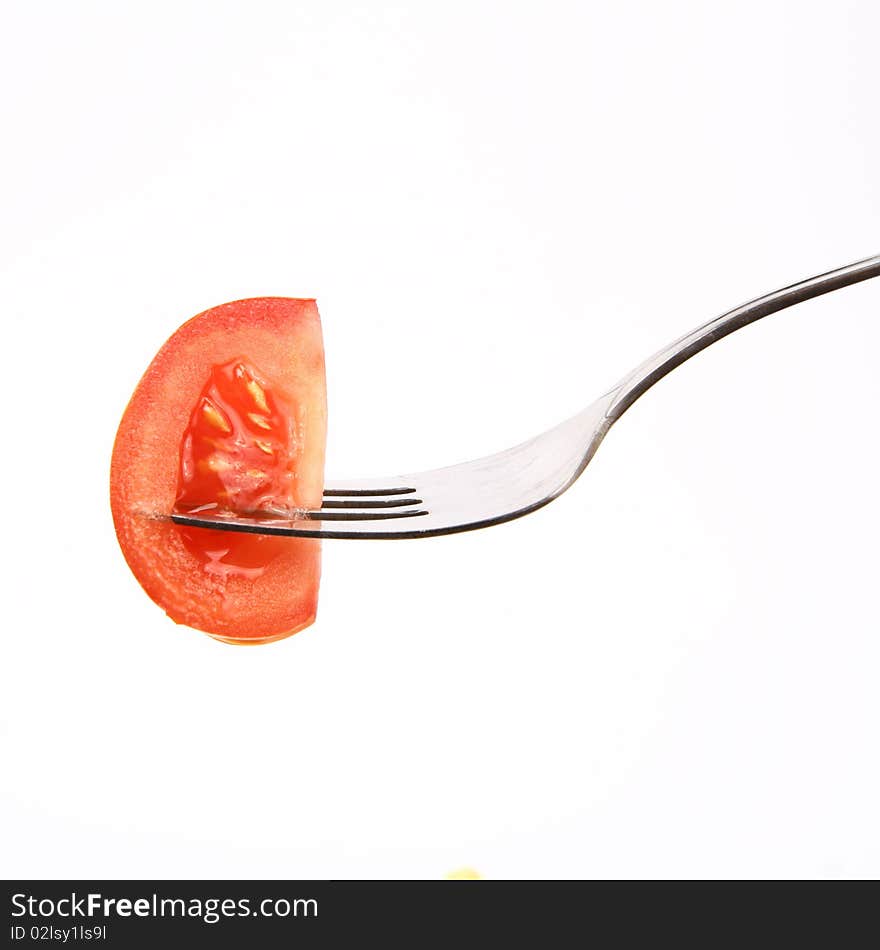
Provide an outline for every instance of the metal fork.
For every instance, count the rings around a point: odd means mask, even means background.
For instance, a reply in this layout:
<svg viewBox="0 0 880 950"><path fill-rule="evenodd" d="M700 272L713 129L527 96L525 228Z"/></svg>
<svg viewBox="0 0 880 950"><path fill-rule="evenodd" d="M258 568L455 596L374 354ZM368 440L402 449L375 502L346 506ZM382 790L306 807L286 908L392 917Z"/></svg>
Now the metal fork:
<svg viewBox="0 0 880 950"><path fill-rule="evenodd" d="M646 360L603 396L572 418L530 440L499 453L456 465L409 475L330 482L326 485L321 510L247 516L206 512L171 515L178 524L259 534L350 539L401 539L429 537L491 526L528 514L549 503L570 487L586 468L610 428L637 399L671 370L727 335L766 316L806 300L880 275L880 255L799 282L752 300L695 329Z"/></svg>

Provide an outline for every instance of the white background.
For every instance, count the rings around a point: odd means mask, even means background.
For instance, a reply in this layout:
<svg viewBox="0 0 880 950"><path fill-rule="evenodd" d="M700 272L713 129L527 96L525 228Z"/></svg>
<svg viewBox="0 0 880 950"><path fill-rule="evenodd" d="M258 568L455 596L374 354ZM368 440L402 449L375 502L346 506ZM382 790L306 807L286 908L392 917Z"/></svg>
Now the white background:
<svg viewBox="0 0 880 950"><path fill-rule="evenodd" d="M0 872L9 877L438 877L467 864L489 877L880 875L877 431L880 282L868 282L767 319L719 344L668 377L622 419L574 489L524 521L425 542L326 542L319 622L293 639L255 650L232 649L170 622L130 576L115 541L106 490L112 438L130 393L159 345L190 315L223 301L257 295L317 296L324 323L331 418L328 475L377 474L431 467L491 452L530 436L587 404L659 346L750 296L880 251L879 6L873 2L461 3L5 3L1 38L0 297L3 330L2 763Z"/></svg>

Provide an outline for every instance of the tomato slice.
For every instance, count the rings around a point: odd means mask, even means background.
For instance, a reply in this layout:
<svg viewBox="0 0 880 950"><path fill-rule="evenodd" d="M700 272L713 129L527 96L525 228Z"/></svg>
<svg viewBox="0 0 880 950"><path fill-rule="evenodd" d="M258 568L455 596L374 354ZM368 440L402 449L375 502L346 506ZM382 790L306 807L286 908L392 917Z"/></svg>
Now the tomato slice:
<svg viewBox="0 0 880 950"><path fill-rule="evenodd" d="M314 300L259 298L223 305L196 316L177 331L160 350L135 391L119 426L111 466L111 503L117 534L127 562L146 592L175 620L232 643L265 643L299 631L315 620L320 574L320 541L267 537L176 526L167 516L174 510L220 509L243 513L320 507L323 490L323 465L326 434L326 400L323 347L318 314Z"/></svg>

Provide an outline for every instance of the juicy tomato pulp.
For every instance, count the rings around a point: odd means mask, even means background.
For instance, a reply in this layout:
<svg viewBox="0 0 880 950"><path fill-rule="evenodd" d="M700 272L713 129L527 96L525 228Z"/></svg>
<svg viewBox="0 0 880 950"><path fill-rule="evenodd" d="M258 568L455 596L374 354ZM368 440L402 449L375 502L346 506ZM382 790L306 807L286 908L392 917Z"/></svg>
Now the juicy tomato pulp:
<svg viewBox="0 0 880 950"><path fill-rule="evenodd" d="M176 511L184 512L219 510L246 514L276 510L290 497L295 479L293 433L290 416L275 394L273 385L242 357L212 368L211 374L190 417L181 442ZM185 547L199 560L206 572L224 578L235 576L255 578L261 575L269 563L284 549L284 539L195 528L180 528Z"/></svg>

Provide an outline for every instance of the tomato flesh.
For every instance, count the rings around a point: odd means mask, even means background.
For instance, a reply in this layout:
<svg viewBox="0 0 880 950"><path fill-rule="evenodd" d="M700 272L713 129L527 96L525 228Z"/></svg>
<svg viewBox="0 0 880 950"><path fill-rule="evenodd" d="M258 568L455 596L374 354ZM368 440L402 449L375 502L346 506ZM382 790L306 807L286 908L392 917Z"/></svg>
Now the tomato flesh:
<svg viewBox="0 0 880 950"><path fill-rule="evenodd" d="M273 385L245 359L239 358L214 367L193 411L181 441L176 511L184 512L216 510L247 514L278 510L291 496L296 475L291 420L282 402L276 398ZM263 536L180 527L185 546L198 558L206 572L223 577L237 576L258 577L285 546L285 540Z"/></svg>

